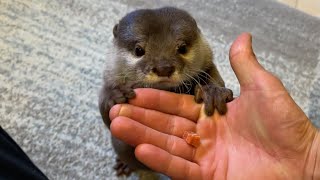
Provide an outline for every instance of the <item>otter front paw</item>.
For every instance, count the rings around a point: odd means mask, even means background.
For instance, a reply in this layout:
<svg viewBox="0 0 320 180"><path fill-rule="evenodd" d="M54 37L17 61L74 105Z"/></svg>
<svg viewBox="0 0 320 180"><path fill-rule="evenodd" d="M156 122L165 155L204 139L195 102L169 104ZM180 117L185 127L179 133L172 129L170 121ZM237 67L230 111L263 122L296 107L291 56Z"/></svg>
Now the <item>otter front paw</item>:
<svg viewBox="0 0 320 180"><path fill-rule="evenodd" d="M106 99L105 106L107 106L110 108L116 104L126 103L129 100L127 99L131 99L135 97L135 93L131 85L121 85L113 88L109 88L109 95Z"/></svg>
<svg viewBox="0 0 320 180"><path fill-rule="evenodd" d="M224 114L227 112L227 108L226 103L227 103L233 100L233 93L230 89L216 85L217 84L209 83L211 84L203 85L197 85L195 88L195 102L200 103L204 102L206 115L210 116L213 115L215 107L218 110L219 114Z"/></svg>
<svg viewBox="0 0 320 180"><path fill-rule="evenodd" d="M125 163L118 158L116 159L116 163L114 167L113 167L116 171L116 175L119 176L126 175L124 176L129 176L133 170Z"/></svg>
<svg viewBox="0 0 320 180"><path fill-rule="evenodd" d="M113 105L129 102L128 101L128 99L131 99L135 97L135 93L133 89L135 88L135 86L131 84L120 84L122 85L111 86L105 85L100 93L99 102L99 108L104 122L109 128L110 126L109 112Z"/></svg>

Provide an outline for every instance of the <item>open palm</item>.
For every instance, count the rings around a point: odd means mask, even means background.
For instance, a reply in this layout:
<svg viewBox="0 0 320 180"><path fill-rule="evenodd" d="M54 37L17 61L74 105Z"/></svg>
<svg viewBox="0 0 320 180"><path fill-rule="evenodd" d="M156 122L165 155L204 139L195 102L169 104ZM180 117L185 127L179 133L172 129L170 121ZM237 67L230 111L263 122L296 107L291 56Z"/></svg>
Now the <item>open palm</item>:
<svg viewBox="0 0 320 180"><path fill-rule="evenodd" d="M194 102L193 96L176 94L163 91L147 89L136 89L137 97L128 104L115 106L111 111L110 115L112 120L111 131L113 135L132 145L137 147L135 152L138 159L152 169L166 174L174 179L215 179L219 180L230 179L304 179L310 150L317 132L303 112L294 102L279 80L262 68L256 60L251 47L251 35L243 34L234 43L230 52L230 61L239 81L241 89L241 95L228 104L228 113L221 117L217 112L211 117L204 116L203 106ZM197 148L191 147L181 138L184 131L195 131L201 136L201 145Z"/></svg>

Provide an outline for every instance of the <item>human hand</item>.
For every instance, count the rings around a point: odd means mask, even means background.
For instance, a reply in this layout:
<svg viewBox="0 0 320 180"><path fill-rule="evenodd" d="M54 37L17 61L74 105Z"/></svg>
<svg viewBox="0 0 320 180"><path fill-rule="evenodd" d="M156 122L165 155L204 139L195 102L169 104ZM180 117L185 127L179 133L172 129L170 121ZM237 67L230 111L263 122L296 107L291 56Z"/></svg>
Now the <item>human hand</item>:
<svg viewBox="0 0 320 180"><path fill-rule="evenodd" d="M251 36L243 33L233 44L230 51L230 59L231 65L240 83L240 95L227 105L228 111L226 115L222 116L217 113L210 117L205 116L203 112L203 105L194 103L193 96L187 95L181 95L163 91L147 89L136 89L137 97L128 104L117 105L112 108L110 114L112 120L111 131L114 136L136 147L135 154L140 161L156 171L166 174L174 179L293 179L307 179L314 175L318 167L315 158L319 159L316 152L320 144L318 133L301 109L294 102L278 78L265 70L257 61L251 48ZM195 131L201 136L201 145L197 148L191 147L181 138L184 131Z"/></svg>

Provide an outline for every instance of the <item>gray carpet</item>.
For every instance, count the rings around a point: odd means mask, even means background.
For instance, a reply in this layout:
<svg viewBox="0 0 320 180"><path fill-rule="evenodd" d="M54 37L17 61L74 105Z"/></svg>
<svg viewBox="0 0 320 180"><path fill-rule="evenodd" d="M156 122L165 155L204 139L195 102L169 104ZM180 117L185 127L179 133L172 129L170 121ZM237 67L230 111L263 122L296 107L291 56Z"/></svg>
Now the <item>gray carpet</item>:
<svg viewBox="0 0 320 180"><path fill-rule="evenodd" d="M108 50L112 49L112 26L126 13L137 8L148 7L159 7L165 5L172 5L186 9L194 16L215 51L215 58L227 86L234 90L235 94L239 94L239 87L235 77L229 65L228 52L231 42L243 31L252 32L254 39L254 48L260 61L267 69L280 77L296 101L315 124L320 125L320 20L285 6L269 0L200 0L196 2L180 0L167 0L139 1L123 0L119 1L103 0L0 0L0 124L11 135L30 157L50 179L62 180L67 179L116 179L115 174L112 169L114 155L109 140L110 135L103 124L98 111L97 102L97 94L101 84L102 71L108 61ZM138 178L134 175L132 179Z"/></svg>

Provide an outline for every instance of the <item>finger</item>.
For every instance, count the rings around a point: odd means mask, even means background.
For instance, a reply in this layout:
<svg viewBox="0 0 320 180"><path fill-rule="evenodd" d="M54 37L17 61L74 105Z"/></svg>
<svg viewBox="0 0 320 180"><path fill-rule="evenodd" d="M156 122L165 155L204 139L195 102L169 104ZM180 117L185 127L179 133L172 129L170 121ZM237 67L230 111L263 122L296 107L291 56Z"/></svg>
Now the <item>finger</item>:
<svg viewBox="0 0 320 180"><path fill-rule="evenodd" d="M135 98L129 101L130 104L145 108L151 109L163 112L169 114L175 115L189 119L193 121L197 121L201 108L201 104L197 104L194 100L194 97L190 95L173 93L171 92L153 89L144 88L142 89L135 89L136 94Z"/></svg>
<svg viewBox="0 0 320 180"><path fill-rule="evenodd" d="M263 68L258 62L253 51L252 46L252 37L251 35L247 33L243 33L235 40L230 49L230 53L229 53L231 65L236 75L241 86L246 85L252 84L254 81L253 79L256 74L257 70L264 70Z"/></svg>
<svg viewBox="0 0 320 180"><path fill-rule="evenodd" d="M112 135L116 137L130 145L135 146L145 143L152 144L172 154L188 160L192 161L195 153L195 149L189 145L182 139L178 137L166 134L160 132L143 125L126 117L116 117L111 123L110 127Z"/></svg>
<svg viewBox="0 0 320 180"><path fill-rule="evenodd" d="M173 135L178 137L182 137L183 133L186 131L192 131L194 132L196 128L196 124L193 122L189 120L182 117L167 114L152 110L146 109L131 105L127 104L119 104L112 107L109 114L110 116L111 121L112 120L118 116L124 116L128 118L132 119L144 125L161 132L166 134Z"/></svg>
<svg viewBox="0 0 320 180"><path fill-rule="evenodd" d="M173 155L159 148L149 144L140 144L135 150L135 154L138 160L140 161L152 169L158 172L165 174L173 179L182 179L189 180L194 179L201 180L202 178L201 171L199 165L195 163L191 162L179 157Z"/></svg>

